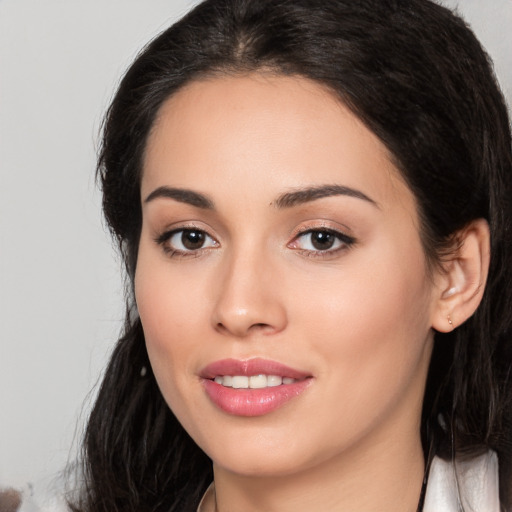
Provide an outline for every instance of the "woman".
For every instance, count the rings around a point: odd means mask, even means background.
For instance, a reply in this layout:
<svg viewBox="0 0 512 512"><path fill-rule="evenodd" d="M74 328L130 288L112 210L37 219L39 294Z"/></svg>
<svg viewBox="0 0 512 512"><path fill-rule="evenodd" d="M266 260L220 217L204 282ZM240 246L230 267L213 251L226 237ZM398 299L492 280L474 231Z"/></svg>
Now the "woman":
<svg viewBox="0 0 512 512"><path fill-rule="evenodd" d="M129 281L125 332L114 351L88 425L84 447L84 491L75 511L195 511L202 499L200 511L379 510L510 510L511 420L511 269L512 167L509 120L487 56L469 29L451 12L427 0L311 1L210 0L201 4L143 50L122 81L107 115L99 164L106 218L123 254Z"/></svg>

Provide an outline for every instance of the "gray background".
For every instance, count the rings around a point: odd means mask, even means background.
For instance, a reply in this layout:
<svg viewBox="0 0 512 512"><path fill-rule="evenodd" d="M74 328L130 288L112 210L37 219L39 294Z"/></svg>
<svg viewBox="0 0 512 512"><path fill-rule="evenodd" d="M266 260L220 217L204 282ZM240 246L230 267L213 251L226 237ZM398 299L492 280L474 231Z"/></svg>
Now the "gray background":
<svg viewBox="0 0 512 512"><path fill-rule="evenodd" d="M79 439L81 419L86 416L90 401L86 396L96 383L121 326L123 310L120 264L101 220L99 195L94 184L95 152L101 118L121 74L144 43L187 10L194 0L0 0L0 485L20 486L56 474L74 454L72 441ZM458 6L495 60L497 73L510 102L512 95L512 0L444 0L445 5Z"/></svg>

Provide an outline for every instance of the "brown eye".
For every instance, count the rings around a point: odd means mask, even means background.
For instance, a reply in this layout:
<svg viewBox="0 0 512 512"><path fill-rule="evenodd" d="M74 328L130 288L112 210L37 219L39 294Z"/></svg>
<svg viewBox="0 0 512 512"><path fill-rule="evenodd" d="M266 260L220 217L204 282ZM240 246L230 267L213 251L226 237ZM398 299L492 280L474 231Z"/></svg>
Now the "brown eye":
<svg viewBox="0 0 512 512"><path fill-rule="evenodd" d="M183 230L181 236L181 242L184 248L191 250L196 250L202 248L205 242L206 236L204 232L197 230Z"/></svg>
<svg viewBox="0 0 512 512"><path fill-rule="evenodd" d="M317 250L327 250L332 248L336 240L336 236L332 233L327 231L315 231L310 233L310 237L311 245Z"/></svg>
<svg viewBox="0 0 512 512"><path fill-rule="evenodd" d="M292 248L301 250L311 254L318 253L318 254L323 253L329 254L334 253L339 249L347 248L354 244L355 239L340 232L328 229L310 229L298 235L291 245Z"/></svg>
<svg viewBox="0 0 512 512"><path fill-rule="evenodd" d="M171 232L165 233L156 239L156 242L161 245L166 253L179 255L198 254L201 250L215 247L219 244L215 240L204 231L199 229L189 228L185 229L179 229Z"/></svg>

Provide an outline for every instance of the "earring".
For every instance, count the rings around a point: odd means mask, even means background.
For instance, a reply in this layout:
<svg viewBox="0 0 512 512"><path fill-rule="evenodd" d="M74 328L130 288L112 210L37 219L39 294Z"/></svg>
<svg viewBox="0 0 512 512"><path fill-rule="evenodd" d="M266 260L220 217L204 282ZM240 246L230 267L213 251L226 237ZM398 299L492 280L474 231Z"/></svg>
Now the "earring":
<svg viewBox="0 0 512 512"><path fill-rule="evenodd" d="M447 319L450 326L453 328L453 323L451 318L450 315L447 315Z"/></svg>
<svg viewBox="0 0 512 512"><path fill-rule="evenodd" d="M141 377L145 377L147 373L147 369L146 366L142 366L141 370L140 371L140 375Z"/></svg>

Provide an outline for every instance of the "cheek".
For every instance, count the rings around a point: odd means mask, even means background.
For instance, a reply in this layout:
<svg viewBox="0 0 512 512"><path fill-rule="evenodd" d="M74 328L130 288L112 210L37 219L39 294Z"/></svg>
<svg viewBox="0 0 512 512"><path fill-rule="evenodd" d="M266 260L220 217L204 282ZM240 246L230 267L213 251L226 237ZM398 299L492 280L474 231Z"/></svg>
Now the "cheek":
<svg viewBox="0 0 512 512"><path fill-rule="evenodd" d="M185 275L186 271L180 271L177 275L166 258L142 241L139 251L138 262L135 277L135 295L137 306L144 330L148 347L161 352L166 351L178 351L190 342L183 337L184 332L188 332L199 324L199 318L204 323L204 315L205 303L196 298L204 296L204 286L200 279Z"/></svg>
<svg viewBox="0 0 512 512"><path fill-rule="evenodd" d="M381 244L378 254L369 253L367 257L346 265L351 271L343 272L334 280L327 280L317 285L312 282L308 283L308 298L297 311L297 318L302 318L310 343L315 346L315 352L330 364L324 366L325 376L338 388L351 389L345 399L353 403L382 403L403 392L414 378L419 366L427 359L425 349L430 336L430 286L426 277L422 247L402 251L396 246Z"/></svg>
<svg viewBox="0 0 512 512"><path fill-rule="evenodd" d="M190 340L194 339L193 324L190 319L201 316L198 310L201 305L198 301L190 300L188 293L195 293L193 289L182 289L179 284L180 280L173 279L169 272L168 263L145 253L144 247L141 246L135 280L135 296L138 310L143 328L148 354L153 372L164 397L170 407L175 411L180 408L180 395L178 391L181 387L182 375L190 373L193 363L191 359L192 354Z"/></svg>

